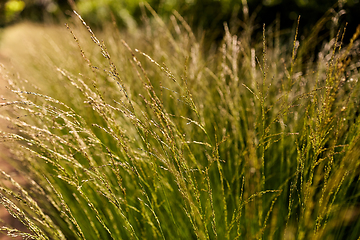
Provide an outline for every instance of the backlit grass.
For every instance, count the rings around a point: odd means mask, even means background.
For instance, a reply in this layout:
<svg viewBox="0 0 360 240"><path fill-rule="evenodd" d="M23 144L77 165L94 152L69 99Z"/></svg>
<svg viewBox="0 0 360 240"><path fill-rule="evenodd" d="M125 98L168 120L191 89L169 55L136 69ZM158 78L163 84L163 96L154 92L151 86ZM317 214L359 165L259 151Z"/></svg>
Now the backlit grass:
<svg viewBox="0 0 360 240"><path fill-rule="evenodd" d="M1 117L8 122L9 131L1 131L1 141L10 148L12 162L29 180L27 186L20 186L6 173L1 171L0 201L14 217L18 217L31 232L27 233L18 232L5 224L1 230L13 236L18 235L35 239L343 239L358 239L360 235L359 175L360 139L359 110L359 42L360 26L354 35L350 43L342 45L343 29L333 38L326 40L314 60L304 61L297 52L306 52L295 28L291 44L280 45L280 35L264 26L262 42L252 43L246 30L241 36L232 35L225 23L226 35L217 51L204 54L202 46L182 17L176 14L166 23L154 13L154 17L146 20L143 28L123 33L109 23L101 33L95 34L78 14L66 28L44 28L31 26L36 34L18 31L16 39L26 39L23 45L14 47L15 41L8 40L8 51L19 76L10 74L11 70L2 69L3 77L7 79L9 87L16 96L1 103Z"/></svg>

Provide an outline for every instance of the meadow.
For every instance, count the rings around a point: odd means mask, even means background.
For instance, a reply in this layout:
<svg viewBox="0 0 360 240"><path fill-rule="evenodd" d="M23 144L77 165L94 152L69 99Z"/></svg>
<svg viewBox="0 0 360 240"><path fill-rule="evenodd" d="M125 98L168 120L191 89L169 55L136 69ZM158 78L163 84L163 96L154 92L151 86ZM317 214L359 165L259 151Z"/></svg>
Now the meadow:
<svg viewBox="0 0 360 240"><path fill-rule="evenodd" d="M149 6L145 7L152 17L144 17L144 25L135 29L121 30L114 24L106 23L101 30L93 31L76 11L65 26L43 26L25 23L10 28L1 34L2 52L11 58L12 67L2 66L1 73L8 86L9 96L0 103L0 116L7 126L0 131L1 143L9 149L7 159L28 182L20 185L6 172L0 171L0 202L10 214L21 221L29 231L16 230L5 222L0 230L11 236L19 236L25 239L308 239L360 239L360 116L360 58L360 25L355 33L346 32L344 27L337 26L323 39L320 50L310 53L324 21L319 21L310 37L303 39L297 34L301 28L300 18L289 39L283 38L277 24L260 27L260 38L253 39L254 26L245 21L243 33L234 35L225 22L225 35L220 44L205 44L212 47L204 48L204 39L196 35L184 19L176 12L168 19L161 19ZM353 36L348 43L342 42L345 35Z"/></svg>

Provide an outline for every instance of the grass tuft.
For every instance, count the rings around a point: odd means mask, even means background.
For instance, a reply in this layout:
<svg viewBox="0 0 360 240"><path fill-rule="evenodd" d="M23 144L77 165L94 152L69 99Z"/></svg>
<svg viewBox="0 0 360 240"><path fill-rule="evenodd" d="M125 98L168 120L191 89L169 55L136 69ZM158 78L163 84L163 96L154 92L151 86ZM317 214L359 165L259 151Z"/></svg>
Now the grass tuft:
<svg viewBox="0 0 360 240"><path fill-rule="evenodd" d="M5 224L0 230L10 235L31 239L339 239L357 239L360 235L359 175L360 139L359 99L360 93L358 60L360 25L347 45L343 44L344 29L323 44L315 59L304 62L302 42L311 47L311 38L303 40L298 36L299 20L292 44L280 46L280 34L263 26L262 43L249 43L249 34L233 35L225 23L225 37L216 53L204 54L202 46L184 19L175 11L169 22L164 22L146 3L145 6L155 17L145 19L143 28L126 33L109 24L99 33L92 30L76 11L72 23L66 24L66 29L46 30L47 35L36 34L44 29L33 25L34 34L24 33L28 40L23 48L11 44L10 35L3 35L3 43L7 45L16 69L25 79L11 75L11 70L1 69L13 96L0 104L1 116L10 128L0 132L2 141L11 151L9 158L29 180L27 186L21 186L7 173L0 171L0 203L29 229L27 233L16 230ZM12 34L22 32L14 27ZM29 28L25 24L17 28Z"/></svg>

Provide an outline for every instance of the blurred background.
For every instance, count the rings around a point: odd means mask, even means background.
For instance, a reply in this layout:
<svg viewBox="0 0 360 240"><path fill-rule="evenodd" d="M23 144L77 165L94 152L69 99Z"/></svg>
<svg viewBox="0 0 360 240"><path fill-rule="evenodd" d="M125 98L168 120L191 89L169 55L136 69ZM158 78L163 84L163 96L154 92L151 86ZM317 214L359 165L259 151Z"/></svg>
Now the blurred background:
<svg viewBox="0 0 360 240"><path fill-rule="evenodd" d="M351 36L359 23L360 7L359 0L338 1L334 0L147 0L151 7L162 17L166 18L175 10L179 12L195 30L203 30L208 33L208 37L221 39L224 31L223 23L228 22L233 32L244 30L246 24L252 23L255 29L261 30L264 22L267 26L279 19L281 29L294 29L299 15L301 15L301 35L306 35L327 12L328 18L323 30L327 32L335 24L342 26L348 21L348 31ZM4 27L22 20L51 23L56 22L62 22L64 18L69 17L72 8L76 8L91 27L101 27L104 22L114 16L119 26L128 28L132 28L141 25L141 17L143 13L139 4L142 0L0 0L0 27Z"/></svg>

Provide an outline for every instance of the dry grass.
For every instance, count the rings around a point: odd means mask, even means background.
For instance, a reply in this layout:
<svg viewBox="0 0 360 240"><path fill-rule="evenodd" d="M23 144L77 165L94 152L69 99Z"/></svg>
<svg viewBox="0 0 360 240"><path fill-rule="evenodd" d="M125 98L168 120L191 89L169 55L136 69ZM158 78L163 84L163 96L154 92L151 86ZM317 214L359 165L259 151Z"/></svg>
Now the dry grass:
<svg viewBox="0 0 360 240"><path fill-rule="evenodd" d="M360 48L356 40L360 30L354 34L354 42L341 47L341 34L325 43L316 62L304 62L296 53L305 51L295 32L294 44L282 47L277 42L277 34L265 28L261 44L250 44L248 35L234 36L226 28L226 36L217 52L205 57L199 43L183 19L176 13L166 24L155 13L153 19L146 19L144 28L125 33L120 32L110 24L100 33L95 34L77 18L67 28L20 25L3 34L3 43L14 67L20 72L20 77L8 75L9 85L16 97L2 104L2 118L14 126L15 133L1 132L1 140L10 146L15 159L20 162L28 177L32 180L26 190L16 183L4 172L1 178L14 185L9 191L3 183L1 189L2 203L30 229L29 238L40 239L309 239L357 239L359 235L359 163L360 151L358 59L346 60Z"/></svg>

